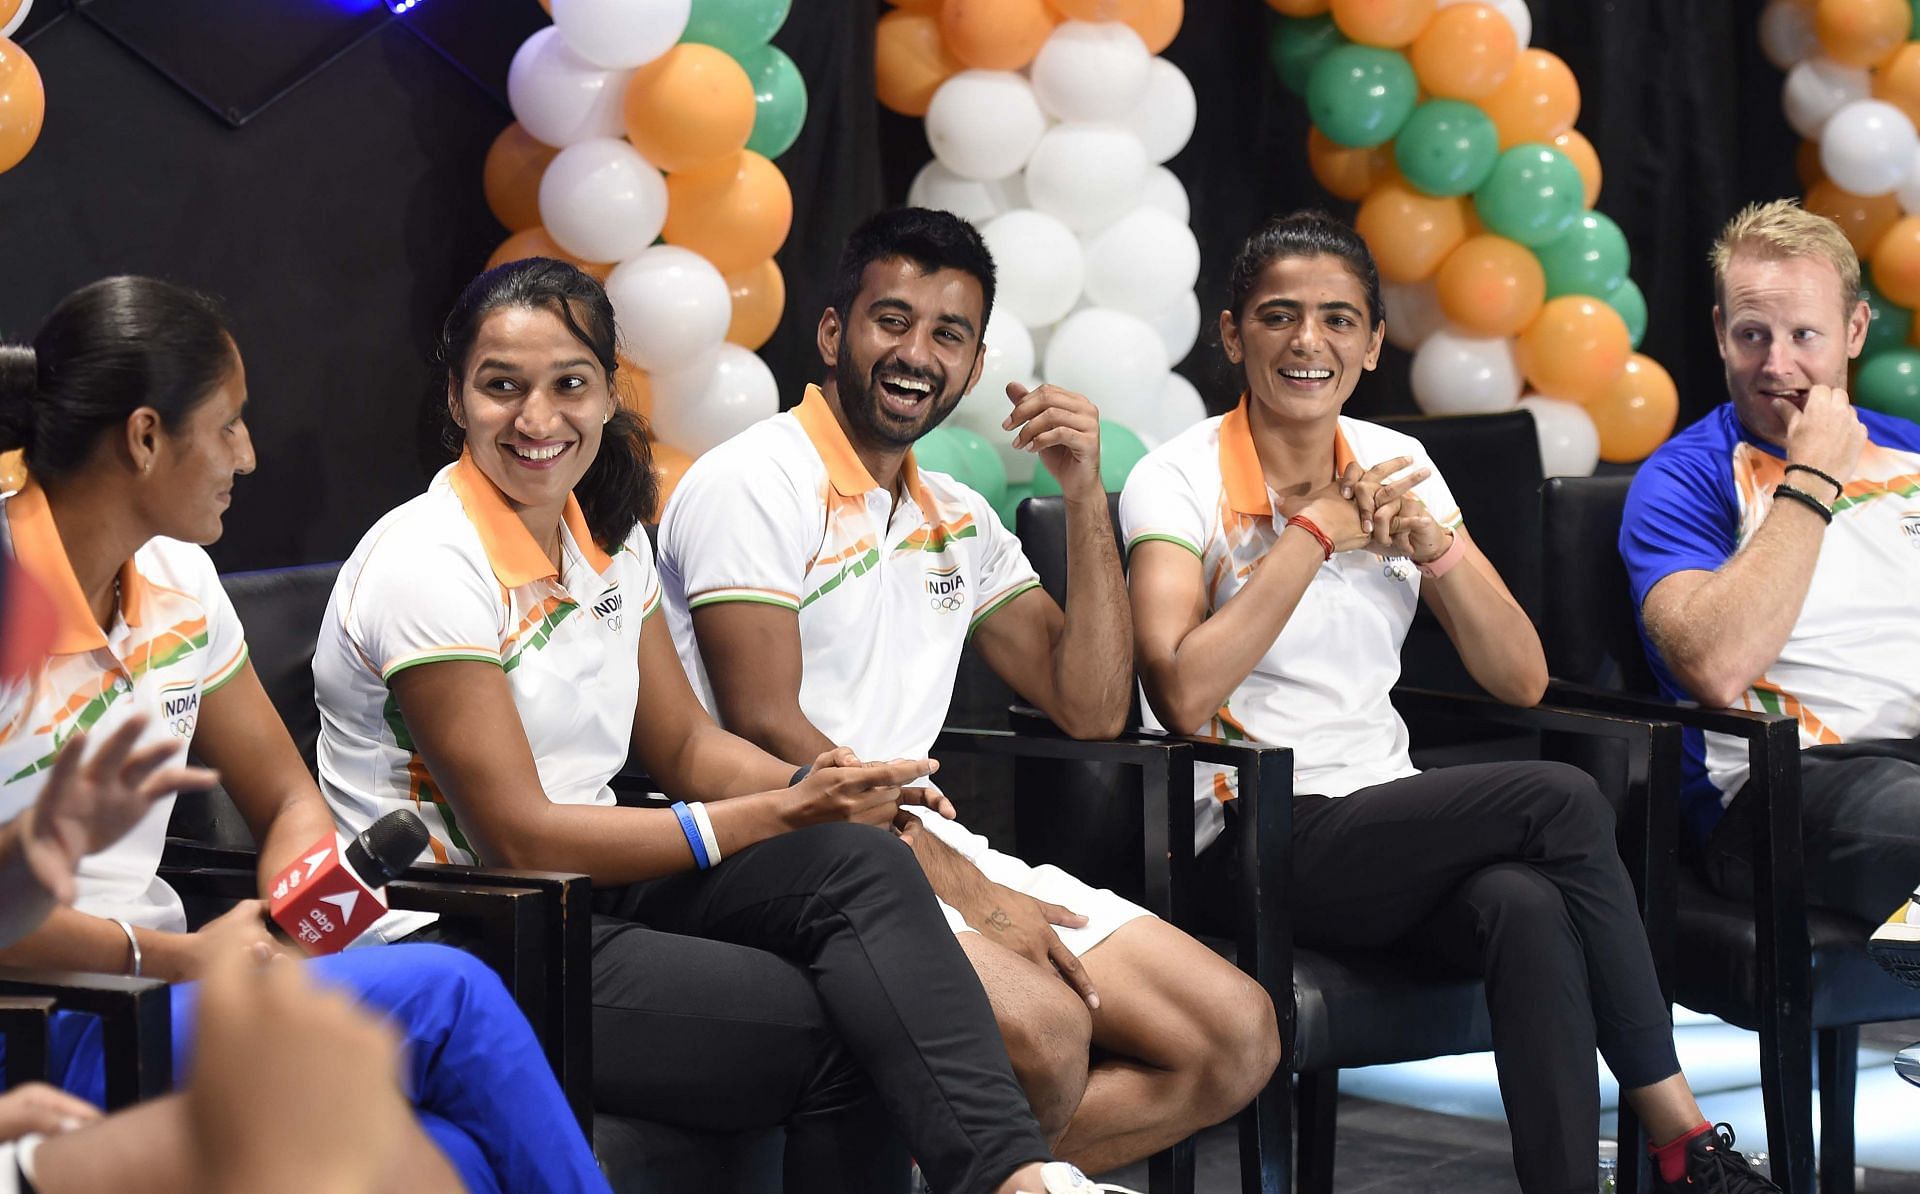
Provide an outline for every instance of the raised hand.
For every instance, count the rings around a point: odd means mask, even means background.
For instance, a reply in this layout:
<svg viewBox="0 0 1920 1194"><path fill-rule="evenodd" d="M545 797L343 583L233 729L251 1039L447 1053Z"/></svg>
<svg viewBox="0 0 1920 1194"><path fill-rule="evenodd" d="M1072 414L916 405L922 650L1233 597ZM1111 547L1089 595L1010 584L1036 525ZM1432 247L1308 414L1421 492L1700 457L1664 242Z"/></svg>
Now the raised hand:
<svg viewBox="0 0 1920 1194"><path fill-rule="evenodd" d="M1851 476L1866 442L1866 433L1844 389L1816 384L1810 388L1804 407L1798 408L1785 399L1774 399L1774 408L1786 427L1786 448L1789 462L1807 465L1819 469L1844 484ZM1840 497L1817 479L1797 472L1790 478L1795 487L1810 485L1818 497L1830 503Z"/></svg>
<svg viewBox="0 0 1920 1194"><path fill-rule="evenodd" d="M1015 432L1014 447L1036 452L1042 465L1056 478L1065 497L1086 498L1106 493L1100 474L1099 413L1093 403L1083 396L1050 384L1031 389L1018 382L1008 382L1006 389L1013 406L1002 427Z"/></svg>

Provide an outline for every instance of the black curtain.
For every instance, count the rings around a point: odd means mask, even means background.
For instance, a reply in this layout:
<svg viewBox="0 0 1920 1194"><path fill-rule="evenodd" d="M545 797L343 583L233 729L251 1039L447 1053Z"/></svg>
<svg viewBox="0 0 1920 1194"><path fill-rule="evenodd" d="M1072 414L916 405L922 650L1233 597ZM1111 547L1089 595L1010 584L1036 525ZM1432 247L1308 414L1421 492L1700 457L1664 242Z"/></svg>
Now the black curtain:
<svg viewBox="0 0 1920 1194"><path fill-rule="evenodd" d="M532 0L435 0L385 24L238 130L187 96L148 62L54 0L42 0L22 34L48 86L47 128L29 159L0 178L0 338L26 338L60 295L106 273L148 271L218 293L228 301L248 368L259 473L242 484L214 558L228 570L341 558L379 514L418 491L435 460L427 361L438 323L454 295L504 236L483 205L479 167L490 140L510 118L501 97L511 45L542 20ZM1761 0L1534 0L1534 43L1566 58L1583 87L1581 127L1599 150L1606 177L1599 206L1625 229L1652 316L1645 346L1681 383L1684 423L1721 400L1724 392L1707 319L1711 298L1705 252L1719 226L1741 203L1795 193L1794 138L1779 112L1780 75L1758 53L1755 31ZM798 0L778 40L807 78L811 113L798 143L779 161L795 194L795 226L779 258L789 288L786 315L764 352L790 401L819 370L812 336L834 258L849 228L884 202L898 202L928 152L919 123L879 111L872 97L874 0ZM1189 190L1202 256L1202 310L1215 312L1237 242L1267 214L1313 204L1350 215L1350 207L1321 194L1305 167L1305 106L1277 84L1266 55L1275 16L1261 0L1194 0L1168 56L1195 82L1201 120L1191 144L1170 164ZM1398 350L1352 404L1357 415L1412 409ZM1182 367L1217 411L1233 393L1207 335ZM256 30L224 30L224 43L286 36L271 4L252 3Z"/></svg>

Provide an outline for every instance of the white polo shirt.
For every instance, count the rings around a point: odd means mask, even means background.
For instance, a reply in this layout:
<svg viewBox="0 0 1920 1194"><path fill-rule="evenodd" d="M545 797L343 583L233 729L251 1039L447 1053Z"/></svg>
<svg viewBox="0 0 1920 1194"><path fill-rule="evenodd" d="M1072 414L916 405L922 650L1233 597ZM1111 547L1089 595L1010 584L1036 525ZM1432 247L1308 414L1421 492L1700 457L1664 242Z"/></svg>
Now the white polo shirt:
<svg viewBox="0 0 1920 1194"><path fill-rule="evenodd" d="M613 805L609 783L628 756L639 686L638 649L643 621L659 607L660 590L644 528L637 527L611 556L594 543L575 498L565 507L558 574L499 490L465 454L435 477L426 492L386 514L364 537L340 572L319 634L313 670L322 725L317 752L321 786L342 831L355 835L389 810L411 808L429 826L431 856L438 861L468 864L482 861L461 830L460 815L437 786L415 748L387 682L409 667L451 660L482 661L502 668L528 740L544 794L553 803ZM398 923L382 923L383 936L399 936Z"/></svg>
<svg viewBox="0 0 1920 1194"><path fill-rule="evenodd" d="M1420 574L1408 558L1384 559L1363 549L1337 553L1321 565L1282 631L1201 733L1224 738L1287 745L1293 749L1296 792L1336 797L1417 773L1409 758L1407 729L1388 698L1400 674L1400 649L1418 605ZM1128 477L1119 514L1129 552L1141 542L1164 539L1193 553L1203 568L1208 615L1235 597L1274 543L1280 531L1250 429L1245 396L1235 410L1191 427L1145 457ZM1363 468L1405 455L1433 473L1412 491L1444 526L1461 526L1458 505L1417 439L1383 427L1341 416L1333 445L1329 478L1357 461ZM1222 803L1236 796L1234 771L1204 764L1196 768L1196 850L1213 842L1223 827Z"/></svg>
<svg viewBox="0 0 1920 1194"><path fill-rule="evenodd" d="M972 627L1039 582L1016 537L1004 528L984 497L947 475L918 469L910 452L904 468L905 492L898 502L863 466L818 388L810 386L799 407L754 425L696 460L677 487L662 519L658 542L670 624L683 665L709 711L717 707L691 625L690 610L719 601L765 602L797 611L805 659L799 703L808 720L828 737L866 759L926 756L945 721L962 651Z"/></svg>
<svg viewBox="0 0 1920 1194"><path fill-rule="evenodd" d="M194 735L201 701L240 671L248 657L242 628L208 555L199 547L166 538L150 539L120 571L120 607L109 630L101 630L74 575L42 490L32 481L5 502L0 524L14 559L45 589L56 611L56 630L49 659L23 682L0 687L0 823L15 818L37 798L61 746L80 729L96 744L142 710L152 718L139 745L171 740L184 750ZM160 930L185 931L182 901L157 875L175 796L164 797L119 841L80 862L75 906L82 912Z"/></svg>

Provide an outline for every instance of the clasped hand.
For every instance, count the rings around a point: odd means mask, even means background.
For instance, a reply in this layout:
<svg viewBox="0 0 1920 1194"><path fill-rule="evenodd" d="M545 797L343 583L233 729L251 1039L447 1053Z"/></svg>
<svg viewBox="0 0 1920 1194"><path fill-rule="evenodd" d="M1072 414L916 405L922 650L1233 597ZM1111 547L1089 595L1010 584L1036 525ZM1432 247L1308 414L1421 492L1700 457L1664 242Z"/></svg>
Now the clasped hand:
<svg viewBox="0 0 1920 1194"><path fill-rule="evenodd" d="M1451 531L1441 526L1412 489L1433 474L1429 467L1413 468L1414 458L1401 456L1366 469L1351 461L1341 475L1315 490L1282 502L1278 516L1280 520L1303 514L1333 541L1335 552L1365 549L1383 557L1404 556L1422 564L1441 556L1451 544Z"/></svg>

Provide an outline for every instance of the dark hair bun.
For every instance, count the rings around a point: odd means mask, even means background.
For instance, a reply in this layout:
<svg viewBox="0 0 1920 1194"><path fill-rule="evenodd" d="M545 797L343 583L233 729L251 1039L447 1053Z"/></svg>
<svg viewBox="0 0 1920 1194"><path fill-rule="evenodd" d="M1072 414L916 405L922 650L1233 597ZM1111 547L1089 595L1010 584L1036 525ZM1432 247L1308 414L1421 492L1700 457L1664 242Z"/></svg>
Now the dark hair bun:
<svg viewBox="0 0 1920 1194"><path fill-rule="evenodd" d="M28 446L36 420L34 400L38 387L37 354L31 346L0 344L0 451Z"/></svg>

